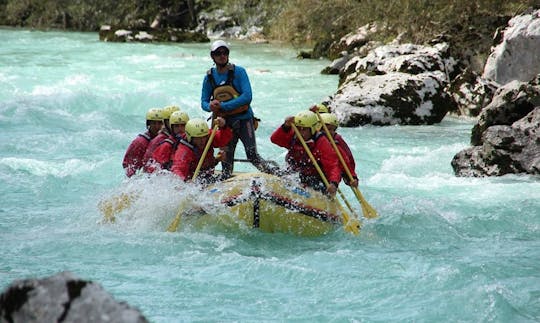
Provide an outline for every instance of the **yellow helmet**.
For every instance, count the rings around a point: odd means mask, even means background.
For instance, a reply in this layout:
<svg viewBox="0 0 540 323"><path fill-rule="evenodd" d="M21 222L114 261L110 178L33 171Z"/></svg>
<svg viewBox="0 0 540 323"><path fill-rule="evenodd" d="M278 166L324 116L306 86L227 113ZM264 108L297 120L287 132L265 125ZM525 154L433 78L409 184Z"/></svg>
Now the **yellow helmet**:
<svg viewBox="0 0 540 323"><path fill-rule="evenodd" d="M321 114L321 118L324 123L324 124L328 124L333 125L336 127L340 126L339 125L339 123L335 114L331 113L323 113L325 114Z"/></svg>
<svg viewBox="0 0 540 323"><path fill-rule="evenodd" d="M315 113L311 111L307 110L306 111L302 111L297 114L294 118L294 122L296 126L301 127L306 127L311 129L311 133L312 135L316 133L319 129L319 122L317 117Z"/></svg>
<svg viewBox="0 0 540 323"><path fill-rule="evenodd" d="M185 124L189 121L189 117L187 113L182 111L174 111L171 115L169 119L169 123L170 125L181 124Z"/></svg>
<svg viewBox="0 0 540 323"><path fill-rule="evenodd" d="M323 104L317 104L318 112L322 114L325 113L329 113L329 110L327 106Z"/></svg>
<svg viewBox="0 0 540 323"><path fill-rule="evenodd" d="M180 108L178 106L170 105L172 106L167 106L162 109L164 112L164 119L170 119L171 114L176 111L180 111Z"/></svg>
<svg viewBox="0 0 540 323"><path fill-rule="evenodd" d="M146 120L149 121L162 121L163 119L163 110L158 108L152 108L148 110L146 114Z"/></svg>
<svg viewBox="0 0 540 323"><path fill-rule="evenodd" d="M209 133L209 128L207 123L205 120L198 118L194 118L196 119L191 119L186 123L186 127L185 128L187 140L190 141L192 137L203 137L208 135Z"/></svg>

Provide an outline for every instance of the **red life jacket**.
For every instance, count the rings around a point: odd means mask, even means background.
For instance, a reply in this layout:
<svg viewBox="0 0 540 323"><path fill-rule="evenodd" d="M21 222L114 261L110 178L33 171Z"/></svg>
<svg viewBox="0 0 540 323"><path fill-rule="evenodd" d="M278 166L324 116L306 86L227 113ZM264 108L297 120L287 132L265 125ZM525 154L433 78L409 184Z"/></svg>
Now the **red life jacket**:
<svg viewBox="0 0 540 323"><path fill-rule="evenodd" d="M123 160L122 165L125 170L127 178L133 176L137 171L143 167L143 162L144 154L146 150L151 139L150 133L146 131L146 133L138 135L130 144L127 149Z"/></svg>

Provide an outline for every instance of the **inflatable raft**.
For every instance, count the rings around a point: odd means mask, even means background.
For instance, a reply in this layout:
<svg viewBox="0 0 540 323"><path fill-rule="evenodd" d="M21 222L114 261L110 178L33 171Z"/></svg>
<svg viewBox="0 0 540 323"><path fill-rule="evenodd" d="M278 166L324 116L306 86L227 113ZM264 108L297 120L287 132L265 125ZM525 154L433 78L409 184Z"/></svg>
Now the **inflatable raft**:
<svg viewBox="0 0 540 323"><path fill-rule="evenodd" d="M263 173L241 173L234 176L224 181L216 183L208 187L206 194L210 195L214 201L218 201L220 213L211 212L207 214L203 212L182 216L182 225L188 225L203 226L207 224L218 222L227 226L243 226L260 230L264 232L271 232L290 233L302 236L319 236L334 230L336 226L342 223L338 210L337 202L323 194L310 188L306 188L293 181L289 181L285 178Z"/></svg>

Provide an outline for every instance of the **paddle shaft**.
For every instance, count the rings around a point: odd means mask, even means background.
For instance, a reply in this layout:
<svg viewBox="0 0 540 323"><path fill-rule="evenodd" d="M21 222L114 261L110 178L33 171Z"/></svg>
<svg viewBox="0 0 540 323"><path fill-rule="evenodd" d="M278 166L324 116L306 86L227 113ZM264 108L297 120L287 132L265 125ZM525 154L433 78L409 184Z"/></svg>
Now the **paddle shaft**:
<svg viewBox="0 0 540 323"><path fill-rule="evenodd" d="M199 173L203 163L208 151L210 148L218 128L217 124L213 127L212 131L201 156L198 163L194 173L191 180L195 180Z"/></svg>

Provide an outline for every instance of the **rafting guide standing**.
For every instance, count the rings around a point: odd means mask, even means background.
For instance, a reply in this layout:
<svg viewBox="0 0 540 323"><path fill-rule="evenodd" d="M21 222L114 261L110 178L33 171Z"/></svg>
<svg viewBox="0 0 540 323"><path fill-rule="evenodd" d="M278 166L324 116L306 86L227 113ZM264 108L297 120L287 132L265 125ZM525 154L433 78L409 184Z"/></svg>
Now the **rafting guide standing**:
<svg viewBox="0 0 540 323"><path fill-rule="evenodd" d="M203 80L201 98L201 106L204 111L212 112L213 117L223 117L233 132L233 138L225 148L226 158L222 163L223 178L229 178L233 171L234 156L238 140L241 140L244 146L247 159L259 170L263 172L272 172L273 168L257 152L255 135L254 114L250 105L252 100L252 88L246 71L243 67L229 63L230 47L224 40L217 40L212 43L210 54L215 66L208 70Z"/></svg>

